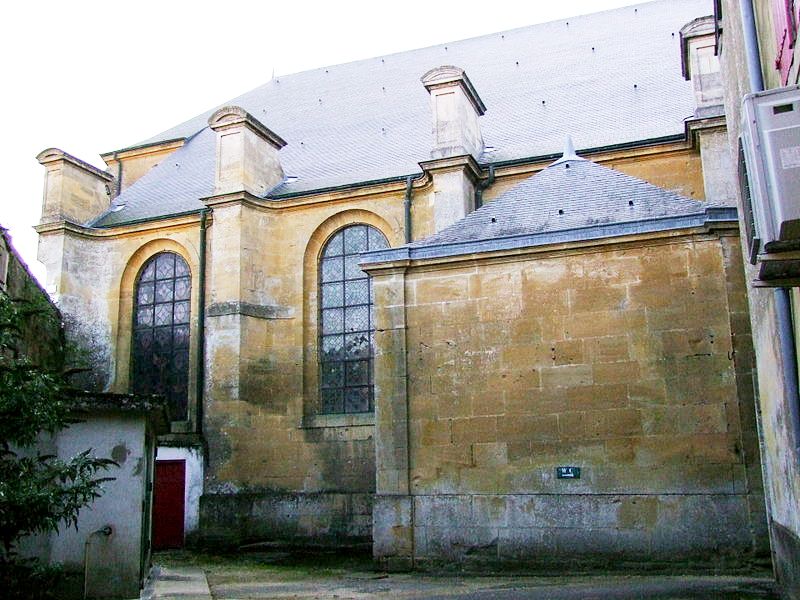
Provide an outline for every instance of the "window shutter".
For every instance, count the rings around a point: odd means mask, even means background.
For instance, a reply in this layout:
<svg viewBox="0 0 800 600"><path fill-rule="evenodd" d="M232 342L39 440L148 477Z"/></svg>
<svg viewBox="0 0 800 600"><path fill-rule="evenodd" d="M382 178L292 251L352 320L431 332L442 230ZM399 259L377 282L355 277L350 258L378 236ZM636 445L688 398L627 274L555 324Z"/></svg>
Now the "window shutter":
<svg viewBox="0 0 800 600"><path fill-rule="evenodd" d="M776 39L776 49L775 68L780 72L781 82L785 85L788 81L788 76L790 68L792 64L793 53L796 37L796 33L794 7L794 0L773 0L772 4L773 21Z"/></svg>

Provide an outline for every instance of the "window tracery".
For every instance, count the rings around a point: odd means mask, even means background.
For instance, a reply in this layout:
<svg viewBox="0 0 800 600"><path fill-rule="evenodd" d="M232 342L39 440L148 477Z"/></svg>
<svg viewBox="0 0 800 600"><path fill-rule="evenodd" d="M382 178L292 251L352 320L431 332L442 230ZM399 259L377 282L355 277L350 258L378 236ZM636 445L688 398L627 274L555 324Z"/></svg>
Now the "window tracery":
<svg viewBox="0 0 800 600"><path fill-rule="evenodd" d="M182 257L172 252L160 252L149 259L143 266L136 280L134 300L132 377L134 393L163 395L169 401L172 420L187 420L191 278L188 266Z"/></svg>
<svg viewBox="0 0 800 600"><path fill-rule="evenodd" d="M346 227L335 233L324 246L320 261L320 352L320 404L322 413L362 413L374 411L373 355L374 343L374 321L372 313L373 302L371 280L358 264L362 252L389 248L388 240L377 228L361 224Z"/></svg>

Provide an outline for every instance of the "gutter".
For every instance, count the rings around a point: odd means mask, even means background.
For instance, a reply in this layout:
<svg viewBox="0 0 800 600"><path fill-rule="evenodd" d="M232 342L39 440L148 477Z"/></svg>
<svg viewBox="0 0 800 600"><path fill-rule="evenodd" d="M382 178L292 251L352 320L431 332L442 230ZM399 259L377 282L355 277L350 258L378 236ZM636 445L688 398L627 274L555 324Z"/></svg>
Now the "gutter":
<svg viewBox="0 0 800 600"><path fill-rule="evenodd" d="M653 146L670 143L686 141L688 137L683 133L629 142L625 142L603 146L580 149L581 156L585 156L598 153L608 152ZM492 162L491 164L496 167L504 167L522 165L556 160L563 156L563 151L553 153Z"/></svg>
<svg viewBox="0 0 800 600"><path fill-rule="evenodd" d="M89 229L106 230L110 230L116 228L120 228L129 226L168 220L191 215L199 214L197 209L168 214L129 220L129 221L104 225L90 225ZM201 209L201 212L206 209Z"/></svg>
<svg viewBox="0 0 800 600"><path fill-rule="evenodd" d="M436 259L460 256L473 257L479 254L491 252L514 251L557 244L595 242L599 240L634 235L653 234L685 229L703 228L738 224L737 210L733 207L707 207L704 212L679 216L668 216L618 223L600 224L561 230L491 237L473 240L450 242L442 242L420 246L411 245L362 253L361 265L370 265L394 261Z"/></svg>
<svg viewBox="0 0 800 600"><path fill-rule="evenodd" d="M262 200L281 200L317 194L327 193L351 189L355 189L377 185L406 181L409 175L402 175L379 179L331 186L308 190L283 192L263 197ZM598 153L654 146L662 144L687 141L686 132L682 133L631 142L625 142L603 146L581 149L581 156ZM539 163L555 160L562 156L563 152L532 156L493 162L489 164L479 164L480 167L497 168ZM420 172L412 176L419 177Z"/></svg>
<svg viewBox="0 0 800 600"><path fill-rule="evenodd" d="M781 362L781 381L785 400L794 437L794 459L800 462L800 392L798 385L797 348L792 316L790 289L781 287L773 289L778 351ZM739 0L744 42L745 61L747 68L751 93L761 92L765 90L754 8L752 0Z"/></svg>
<svg viewBox="0 0 800 600"><path fill-rule="evenodd" d="M326 187L310 190L294 191L268 195L258 199L266 201L279 201L346 190L367 188L372 186L403 182L407 182L409 177L416 179L421 177L425 173L417 173L410 175L392 176L386 178ZM652 146L668 143L686 141L688 135L684 133L633 142L628 142L580 150L582 155ZM147 217L100 225L95 224L109 214L101 215L90 227L105 230L174 218L197 213L197 209L175 213ZM494 162L490 164L479 164L481 168L499 168L538 163L556 160L562 156L563 152L559 153L533 156Z"/></svg>
<svg viewBox="0 0 800 600"><path fill-rule="evenodd" d="M419 177L419 173L411 176L407 175L395 176L373 180L338 185L309 190L305 190L293 192L285 192L262 197L261 200L280 200L287 199L315 194L319 194L351 189L367 187L378 185L407 181L408 177Z"/></svg>

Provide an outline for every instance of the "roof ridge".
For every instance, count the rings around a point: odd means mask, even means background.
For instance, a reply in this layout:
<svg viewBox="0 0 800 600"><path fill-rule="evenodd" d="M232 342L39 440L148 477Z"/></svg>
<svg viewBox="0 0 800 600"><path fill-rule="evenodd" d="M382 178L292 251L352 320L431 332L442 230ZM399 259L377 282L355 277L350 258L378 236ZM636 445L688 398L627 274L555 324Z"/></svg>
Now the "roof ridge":
<svg viewBox="0 0 800 600"><path fill-rule="evenodd" d="M567 20L580 19L597 16L652 4L665 3L675 0L649 0L615 8L569 16L538 23L534 23L510 29L489 32L484 34L457 39L384 54L380 54L334 64L324 64L320 66L275 76L271 79L226 101L196 115L129 147L136 147L156 142L162 139L163 135L204 115L209 114L222 107L234 103L238 99L269 86L273 81L322 70L326 70L392 57L427 51L440 46L446 46L484 39L499 35L514 33L538 27L543 27Z"/></svg>

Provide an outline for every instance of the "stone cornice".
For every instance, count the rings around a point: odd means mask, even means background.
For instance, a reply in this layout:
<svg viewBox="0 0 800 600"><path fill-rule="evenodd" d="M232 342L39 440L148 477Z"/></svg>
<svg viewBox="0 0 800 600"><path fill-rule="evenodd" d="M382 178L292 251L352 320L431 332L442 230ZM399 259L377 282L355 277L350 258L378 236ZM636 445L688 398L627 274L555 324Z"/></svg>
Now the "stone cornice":
<svg viewBox="0 0 800 600"><path fill-rule="evenodd" d="M362 257L361 267L365 272L376 273L383 269L412 268L425 265L458 264L508 258L515 259L521 256L579 250L590 251L594 249L648 243L659 240L707 234L718 235L725 234L738 235L738 221L735 208L708 207L705 213L682 217L670 217L638 222L595 226L570 230L522 235L504 238L416 247L410 246L365 253Z"/></svg>
<svg viewBox="0 0 800 600"><path fill-rule="evenodd" d="M359 266L366 272L373 276L380 275L402 274L406 272L412 263L411 259L404 258L380 263L359 263Z"/></svg>
<svg viewBox="0 0 800 600"><path fill-rule="evenodd" d="M405 177L396 181L377 183L369 186L349 187L331 190L313 191L300 195L272 198L261 198L245 191L240 191L200 198L208 206L214 208L234 204L243 204L258 210L280 210L306 206L321 203L351 201L360 199L390 194L404 193L406 188ZM430 177L424 175L413 180L413 189L421 189L430 184Z"/></svg>
<svg viewBox="0 0 800 600"><path fill-rule="evenodd" d="M186 138L177 138L160 142L125 148L115 151L107 152L100 155L106 164L120 160L126 160L132 158L169 151L175 150L183 146L186 142Z"/></svg>
<svg viewBox="0 0 800 600"><path fill-rule="evenodd" d="M293 209L316 204L334 202L349 202L386 195L404 194L406 187L406 176L371 182L364 182L261 198L244 192L237 192L200 198L209 208L242 202L253 208L264 211ZM690 120L686 122L686 139L657 140L650 144L633 147L618 147L581 150L581 155L598 163L615 162L693 151L697 146L697 136L692 133L704 128L724 127L724 119ZM488 176L485 165L481 165L470 155L425 161L419 163L424 172L415 175L411 174L413 189L418 192L431 185L434 172L440 170L467 168L475 179L484 179ZM498 181L506 177L521 177L535 174L553 162L558 156L548 155L532 157L496 164L495 173ZM121 230L145 230L159 227L173 219L192 218L195 222L198 218L175 215L138 223L125 224L106 229L85 229L92 236L95 231L98 237L112 236Z"/></svg>
<svg viewBox="0 0 800 600"><path fill-rule="evenodd" d="M48 148L39 153L36 157L37 161L44 166L48 166L58 162L68 162L83 171L89 174L109 182L113 180L114 176L76 157L57 148Z"/></svg>
<svg viewBox="0 0 800 600"><path fill-rule="evenodd" d="M253 132L275 148L280 149L288 143L282 138L268 128L257 119L241 107L235 106L226 106L217 110L209 117L208 122L210 128L217 132L223 131L237 127L244 126Z"/></svg>
<svg viewBox="0 0 800 600"><path fill-rule="evenodd" d="M479 116L483 115L486 111L486 107L464 70L458 67L450 65L444 65L430 70L422 76L421 81L428 91L441 88L457 86L461 88L468 99Z"/></svg>
<svg viewBox="0 0 800 600"><path fill-rule="evenodd" d="M110 228L96 228L84 226L63 220L45 223L34 226L34 230L40 235L59 234L68 233L87 238L112 238L138 234L149 231L184 227L199 224L200 217L197 210L186 214L120 225ZM207 218L209 224L214 219L210 213Z"/></svg>
<svg viewBox="0 0 800 600"><path fill-rule="evenodd" d="M514 251L468 255L460 257L451 257L438 259L412 260L407 270L421 271L460 268L471 266L567 256L659 246L690 241L716 240L722 237L738 236L738 227L733 225L724 228L718 226L707 228L702 227L668 231L647 235L635 235L589 242L555 244L548 246L535 247ZM361 267L366 271L368 267Z"/></svg>
<svg viewBox="0 0 800 600"><path fill-rule="evenodd" d="M727 130L727 123L726 116L724 114L712 116L691 118L685 121L686 138L690 141L693 147L698 147L698 134L703 131L720 130Z"/></svg>
<svg viewBox="0 0 800 600"><path fill-rule="evenodd" d="M482 177L482 169L478 163L472 155L466 154L464 155L429 160L418 163L425 174L434 174L438 172L442 172L460 170L466 170L475 181Z"/></svg>
<svg viewBox="0 0 800 600"><path fill-rule="evenodd" d="M288 194L268 195L266 200L275 205L274 208L299 206L316 203L332 201L351 200L369 196L374 196L405 191L407 176L403 176L385 180L350 184L333 187ZM432 182L429 173L407 175L412 178L413 189L420 189L428 186Z"/></svg>
<svg viewBox="0 0 800 600"><path fill-rule="evenodd" d="M256 208L266 208L269 201L261 198L245 190L238 190L240 191L231 192L200 198L200 200L210 208L219 208L237 204L246 205Z"/></svg>

